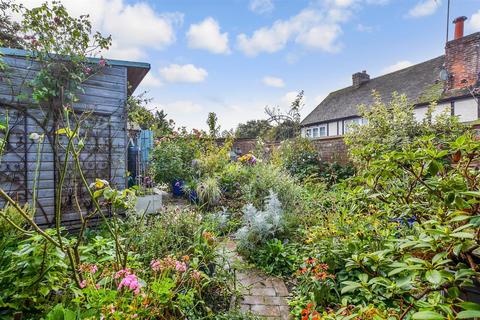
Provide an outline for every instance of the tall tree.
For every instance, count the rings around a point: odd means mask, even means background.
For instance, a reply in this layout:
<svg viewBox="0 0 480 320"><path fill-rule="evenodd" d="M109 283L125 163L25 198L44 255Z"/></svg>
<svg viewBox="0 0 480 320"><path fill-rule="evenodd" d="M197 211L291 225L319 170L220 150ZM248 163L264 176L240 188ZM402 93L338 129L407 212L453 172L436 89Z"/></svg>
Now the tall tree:
<svg viewBox="0 0 480 320"><path fill-rule="evenodd" d="M207 121L206 122L207 124L209 129L209 133L212 138L216 138L220 130L220 126L217 126L218 121L217 114L216 116L215 112L210 112L208 115Z"/></svg>
<svg viewBox="0 0 480 320"><path fill-rule="evenodd" d="M250 120L245 123L240 123L237 128L234 135L238 138L249 138L254 139L259 137L263 137L273 126L266 120Z"/></svg>

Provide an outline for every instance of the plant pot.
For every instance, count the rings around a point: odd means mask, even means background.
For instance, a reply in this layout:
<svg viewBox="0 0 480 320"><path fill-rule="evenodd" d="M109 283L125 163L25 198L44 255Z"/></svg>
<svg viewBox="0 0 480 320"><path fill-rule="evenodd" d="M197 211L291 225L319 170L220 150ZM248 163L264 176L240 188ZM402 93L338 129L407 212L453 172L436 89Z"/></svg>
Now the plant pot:
<svg viewBox="0 0 480 320"><path fill-rule="evenodd" d="M182 197L184 194L183 188L184 188L185 181L183 180L177 179L172 182L172 193L174 197Z"/></svg>

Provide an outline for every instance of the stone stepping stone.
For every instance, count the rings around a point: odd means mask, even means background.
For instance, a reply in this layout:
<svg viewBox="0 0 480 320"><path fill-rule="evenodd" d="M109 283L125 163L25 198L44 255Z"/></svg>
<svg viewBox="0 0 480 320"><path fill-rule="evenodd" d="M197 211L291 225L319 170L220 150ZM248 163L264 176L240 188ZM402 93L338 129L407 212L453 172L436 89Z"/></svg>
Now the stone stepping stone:
<svg viewBox="0 0 480 320"><path fill-rule="evenodd" d="M250 312L254 315L267 319L272 319L285 320L289 319L290 309L288 305L287 299L289 292L283 280L279 278L270 276L257 269L240 269L236 271L237 287L240 291L242 296L237 302L242 312L246 313ZM236 245L234 241L228 240L223 247L226 252L230 264L235 265L243 262L242 258L235 252Z"/></svg>

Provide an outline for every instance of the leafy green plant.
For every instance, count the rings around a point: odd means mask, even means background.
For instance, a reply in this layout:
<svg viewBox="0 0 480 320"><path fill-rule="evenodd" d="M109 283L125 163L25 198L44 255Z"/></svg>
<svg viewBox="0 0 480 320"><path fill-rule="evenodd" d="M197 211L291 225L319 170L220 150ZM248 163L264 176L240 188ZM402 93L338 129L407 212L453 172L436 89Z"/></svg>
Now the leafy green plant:
<svg viewBox="0 0 480 320"><path fill-rule="evenodd" d="M288 276L292 274L296 267L297 263L296 253L293 247L290 246L277 239L272 239L267 242L252 254L251 258L255 263L256 265L260 267L268 273L281 276Z"/></svg>
<svg viewBox="0 0 480 320"><path fill-rule="evenodd" d="M152 154L152 169L155 181L161 183L170 184L176 180L187 180L194 177L194 160L198 151L201 150L202 140L194 135L184 133L162 138L155 147Z"/></svg>
<svg viewBox="0 0 480 320"><path fill-rule="evenodd" d="M207 209L213 207L219 203L222 194L218 180L214 177L209 177L200 181L196 189L197 194L199 198L201 204L206 205Z"/></svg>
<svg viewBox="0 0 480 320"><path fill-rule="evenodd" d="M274 152L273 161L287 170L292 175L297 177L301 180L311 176L319 176L321 169L321 163L318 154L310 139L298 137L293 139L283 141L278 149Z"/></svg>

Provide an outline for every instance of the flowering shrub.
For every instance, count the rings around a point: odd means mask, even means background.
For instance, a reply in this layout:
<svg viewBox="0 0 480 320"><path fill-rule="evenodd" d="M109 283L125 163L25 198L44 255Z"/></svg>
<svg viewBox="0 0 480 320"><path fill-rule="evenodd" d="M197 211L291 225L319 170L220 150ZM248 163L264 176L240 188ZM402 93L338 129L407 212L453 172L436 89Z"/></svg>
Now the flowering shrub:
<svg viewBox="0 0 480 320"><path fill-rule="evenodd" d="M238 161L244 164L253 165L255 165L257 163L257 159L256 158L253 154L248 153L238 158Z"/></svg>
<svg viewBox="0 0 480 320"><path fill-rule="evenodd" d="M308 280L301 273L297 278L298 284L292 304L299 315L305 307L311 315L313 310L326 319L374 318L445 319L478 317L480 306L467 300L469 288L475 285L479 275L477 263L480 259L478 237L479 224L476 215L478 207L478 176L471 164L480 159L480 142L471 135L467 134L456 137L426 136L415 138L400 149L373 155L356 177L348 180L340 190L344 197L338 197L333 212L327 214L319 225L308 228L304 234L305 251L310 250L320 261L329 263L329 273L335 274L336 281L331 283L330 292L340 296L330 301L319 302L318 297L325 299L330 295L325 292L317 297L311 295L318 281L314 279ZM304 285L311 287L303 292ZM309 274L308 268L301 270Z"/></svg>

